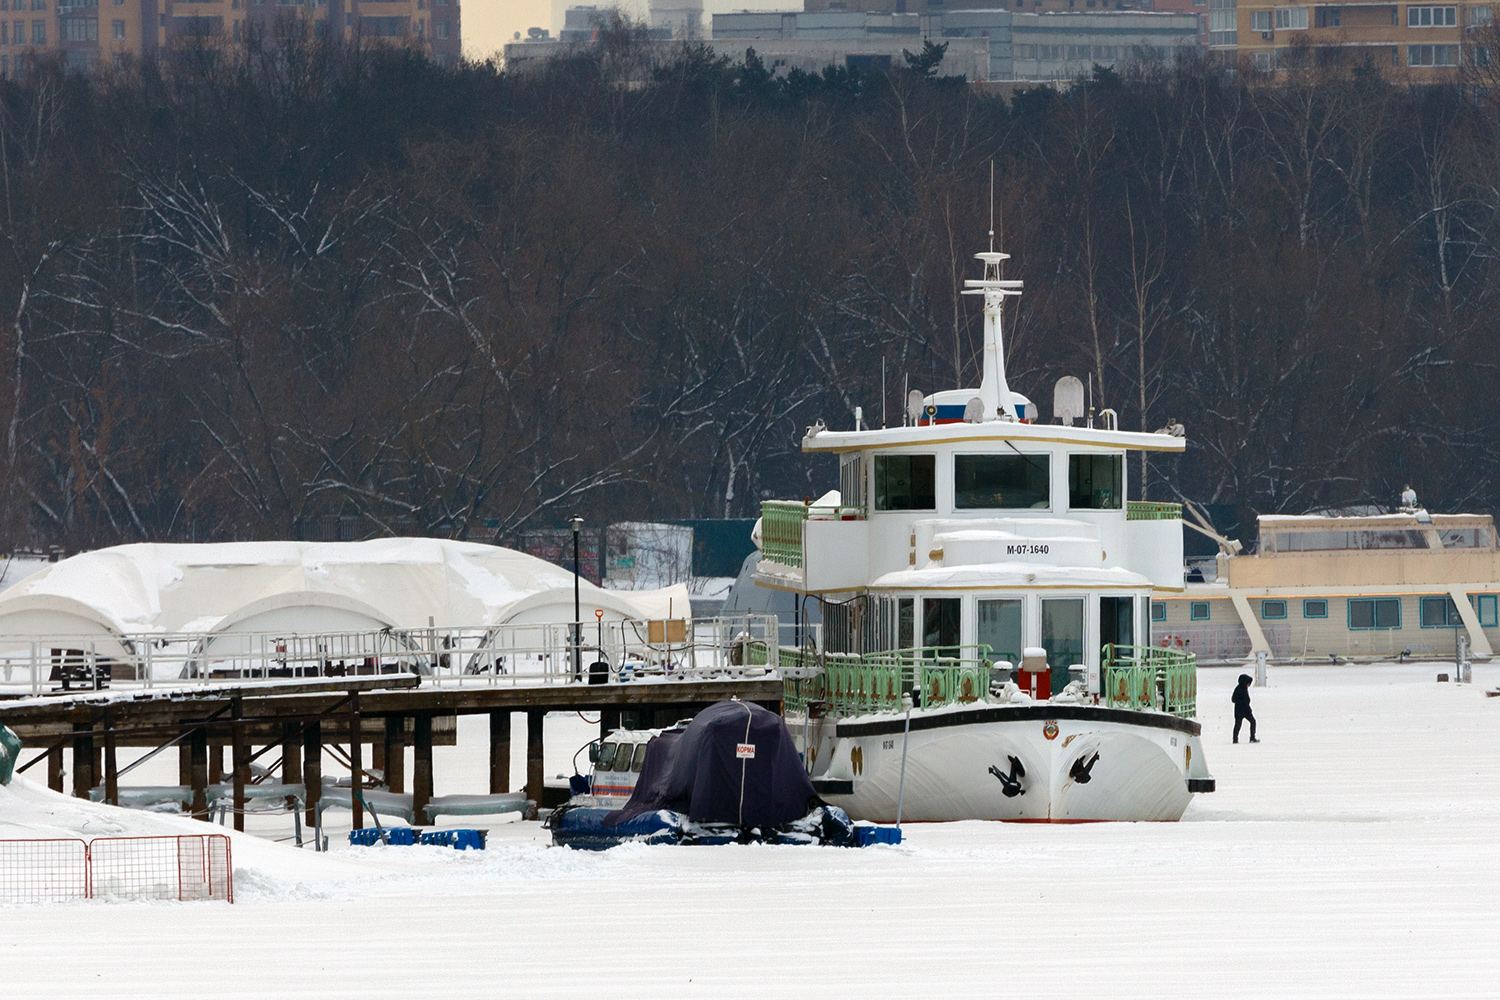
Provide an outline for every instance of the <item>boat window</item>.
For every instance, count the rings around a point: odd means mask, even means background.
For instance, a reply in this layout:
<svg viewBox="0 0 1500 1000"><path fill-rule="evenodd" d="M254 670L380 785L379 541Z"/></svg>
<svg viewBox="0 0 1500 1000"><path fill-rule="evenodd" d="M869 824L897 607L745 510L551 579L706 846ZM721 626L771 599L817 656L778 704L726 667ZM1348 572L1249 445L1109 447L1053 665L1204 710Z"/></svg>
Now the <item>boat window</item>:
<svg viewBox="0 0 1500 1000"><path fill-rule="evenodd" d="M1133 647L1135 634L1133 616L1134 598L1126 597L1100 597L1100 646L1110 644Z"/></svg>
<svg viewBox="0 0 1500 1000"><path fill-rule="evenodd" d="M866 492L865 463L862 455L854 454L841 461L840 470L840 505L844 507L864 509L866 505Z"/></svg>
<svg viewBox="0 0 1500 1000"><path fill-rule="evenodd" d="M924 598L923 603L923 647L937 647L937 655L957 657L958 653L961 621L960 614L961 598Z"/></svg>
<svg viewBox="0 0 1500 1000"><path fill-rule="evenodd" d="M619 748L619 752L616 754L614 763L615 765L614 770L619 771L628 771L633 751L632 744L626 743L622 743Z"/></svg>
<svg viewBox="0 0 1500 1000"><path fill-rule="evenodd" d="M1205 621L1211 618L1209 601L1194 601L1190 603L1190 620L1195 621Z"/></svg>
<svg viewBox="0 0 1500 1000"><path fill-rule="evenodd" d="M1050 455L955 455L954 475L955 507L959 509L1036 509L1050 507Z"/></svg>
<svg viewBox="0 0 1500 1000"><path fill-rule="evenodd" d="M1328 603L1326 599L1305 599L1303 602L1303 618L1328 618Z"/></svg>
<svg viewBox="0 0 1500 1000"><path fill-rule="evenodd" d="M1287 615L1287 602L1283 600L1262 600L1261 615L1262 619L1273 620L1285 619Z"/></svg>
<svg viewBox="0 0 1500 1000"><path fill-rule="evenodd" d="M1084 637L1084 600L1080 598L1059 598L1042 600L1042 645L1047 653L1047 661L1051 670L1052 690L1059 691L1068 683L1068 666L1084 663L1083 651Z"/></svg>
<svg viewBox="0 0 1500 1000"><path fill-rule="evenodd" d="M915 647L914 615L914 598L899 598L898 603L898 649L911 649Z"/></svg>
<svg viewBox="0 0 1500 1000"><path fill-rule="evenodd" d="M1393 630L1401 628L1401 613L1400 600L1396 598L1350 598L1348 602L1348 621L1350 629L1388 629Z"/></svg>
<svg viewBox="0 0 1500 1000"><path fill-rule="evenodd" d="M604 743L600 745L596 766L596 770L601 771L606 771L611 770L615 754L617 750L617 744L613 743Z"/></svg>
<svg viewBox="0 0 1500 1000"><path fill-rule="evenodd" d="M993 661L1007 661L1014 665L1019 665L1023 648L1022 633L1022 601L1018 599L987 599L977 601L976 637L978 644L990 646L989 658Z"/></svg>
<svg viewBox="0 0 1500 1000"><path fill-rule="evenodd" d="M641 771L646 755L649 743L641 743L636 746L630 769L637 774Z"/></svg>
<svg viewBox="0 0 1500 1000"><path fill-rule="evenodd" d="M1165 622L1167 609L1165 603L1160 601L1153 601L1149 604L1151 609L1150 620L1153 622Z"/></svg>
<svg viewBox="0 0 1500 1000"><path fill-rule="evenodd" d="M881 510L934 510L936 506L935 497L935 455L875 455L875 477L876 509Z"/></svg>
<svg viewBox="0 0 1500 1000"><path fill-rule="evenodd" d="M1069 506L1074 509L1120 509L1123 497L1123 455L1069 455Z"/></svg>

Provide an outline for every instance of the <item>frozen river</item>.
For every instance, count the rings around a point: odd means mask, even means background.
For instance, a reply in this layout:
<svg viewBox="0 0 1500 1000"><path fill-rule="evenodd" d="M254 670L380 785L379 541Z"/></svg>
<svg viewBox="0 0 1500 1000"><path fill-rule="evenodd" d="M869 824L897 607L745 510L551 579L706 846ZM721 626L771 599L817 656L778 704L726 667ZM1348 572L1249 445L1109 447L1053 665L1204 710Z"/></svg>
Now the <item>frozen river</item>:
<svg viewBox="0 0 1500 1000"><path fill-rule="evenodd" d="M596 855L553 849L535 822L495 826L486 853L459 853L433 848L338 849L322 856L236 837L236 904L97 904L0 909L5 997L891 997L1023 994L1062 997L1492 997L1500 994L1500 704L1483 693L1500 681L1500 667L1476 666L1472 687L1433 683L1438 665L1272 668L1272 686L1252 691L1264 743L1229 745L1230 693L1238 670L1200 670L1205 751L1220 791L1196 798L1181 824L1052 826L973 823L908 826L902 847L855 850L804 847L622 848ZM485 758L482 720L437 757L438 792L482 791ZM555 773L592 729L576 718L549 721L549 772ZM50 795L31 784L0 798L0 838L21 835L14 822Z"/></svg>

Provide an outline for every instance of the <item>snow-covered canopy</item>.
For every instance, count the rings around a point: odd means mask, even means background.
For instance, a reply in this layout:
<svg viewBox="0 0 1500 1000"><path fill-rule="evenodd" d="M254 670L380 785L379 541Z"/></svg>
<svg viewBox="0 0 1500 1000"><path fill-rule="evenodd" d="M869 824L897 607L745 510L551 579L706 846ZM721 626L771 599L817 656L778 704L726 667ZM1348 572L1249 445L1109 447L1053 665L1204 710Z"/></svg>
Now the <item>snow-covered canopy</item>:
<svg viewBox="0 0 1500 1000"><path fill-rule="evenodd" d="M573 617L573 573L521 552L491 545L424 538L393 538L358 542L246 542L203 544L132 544L90 551L53 564L0 593L0 638L73 636L106 639L124 634L243 633L322 633L437 627L463 627L570 622ZM591 622L594 609L603 609L607 620L690 616L689 593L682 585L655 591L609 591L581 581L583 615Z"/></svg>

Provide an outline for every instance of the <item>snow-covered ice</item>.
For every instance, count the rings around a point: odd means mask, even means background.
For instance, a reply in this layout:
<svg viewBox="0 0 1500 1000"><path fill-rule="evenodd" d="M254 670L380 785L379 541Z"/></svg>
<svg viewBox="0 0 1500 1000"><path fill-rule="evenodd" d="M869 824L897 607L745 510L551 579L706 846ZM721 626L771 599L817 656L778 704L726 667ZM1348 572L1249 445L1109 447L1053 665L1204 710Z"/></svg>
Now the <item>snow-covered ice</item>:
<svg viewBox="0 0 1500 1000"><path fill-rule="evenodd" d="M1181 823L1055 826L972 823L907 826L905 845L861 850L757 845L719 848L625 847L597 855L550 848L536 823L496 825L482 854L427 848L339 848L323 856L236 836L236 904L94 904L0 908L0 974L9 997L890 997L1025 994L1062 997L1487 997L1500 995L1500 851L1500 701L1482 693L1500 681L1500 666L1476 666L1472 687L1433 683L1440 665L1273 668L1271 687L1252 691L1264 743L1229 745L1229 695L1238 669L1199 671L1205 748L1220 791L1196 799ZM30 782L0 797L0 837L46 820L57 831L87 820L202 830L189 819L118 811L56 797ZM483 720L465 720L457 748L437 748L438 792L482 791L486 763ZM592 728L575 716L549 719L549 773L560 771Z"/></svg>

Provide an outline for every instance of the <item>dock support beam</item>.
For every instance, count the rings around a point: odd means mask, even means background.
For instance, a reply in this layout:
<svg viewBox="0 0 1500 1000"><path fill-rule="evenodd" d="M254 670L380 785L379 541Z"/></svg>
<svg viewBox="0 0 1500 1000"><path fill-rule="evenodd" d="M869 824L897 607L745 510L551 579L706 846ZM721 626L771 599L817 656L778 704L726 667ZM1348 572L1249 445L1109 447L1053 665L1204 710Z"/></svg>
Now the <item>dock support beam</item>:
<svg viewBox="0 0 1500 1000"><path fill-rule="evenodd" d="M113 713L106 709L103 715L104 732L104 774L105 802L118 807L119 799L117 755L117 745L113 722Z"/></svg>
<svg viewBox="0 0 1500 1000"><path fill-rule="evenodd" d="M186 742L190 748L190 772L189 783L192 790L191 811L194 818L206 822L210 820L207 799L207 787L209 783L209 750L207 732L201 728L191 733Z"/></svg>
<svg viewBox="0 0 1500 1000"><path fill-rule="evenodd" d="M302 783L302 772L301 749L296 723L283 724L281 745L282 755L281 778L284 785L296 785ZM296 809L296 803L290 794L286 801L289 809Z"/></svg>
<svg viewBox="0 0 1500 1000"><path fill-rule="evenodd" d="M92 735L74 736L73 743L73 793L75 797L87 799L94 783L93 772L94 749ZM92 732L92 726L88 723L74 723L74 731Z"/></svg>
<svg viewBox="0 0 1500 1000"><path fill-rule="evenodd" d="M249 748L246 744L245 726L242 721L243 715L243 705L241 696L236 695L231 698L231 764L233 771L233 801L234 819L233 826L236 831L243 831L245 827L246 787L249 782Z"/></svg>
<svg viewBox="0 0 1500 1000"><path fill-rule="evenodd" d="M621 726L621 713L619 708L600 708L600 740L607 738L610 733Z"/></svg>
<svg viewBox="0 0 1500 1000"><path fill-rule="evenodd" d="M387 788L394 793L405 792L405 769L404 718L400 716L387 716L385 720L384 753Z"/></svg>
<svg viewBox="0 0 1500 1000"><path fill-rule="evenodd" d="M542 709L527 709L527 780L525 790L527 798L540 805L543 800L544 776L544 753L543 726L546 712Z"/></svg>
<svg viewBox="0 0 1500 1000"><path fill-rule="evenodd" d="M418 713L414 718L413 814L413 825L425 825L428 820L425 810L433 795L433 763L432 744L433 718L430 713Z"/></svg>
<svg viewBox="0 0 1500 1000"><path fill-rule="evenodd" d="M59 793L64 791L63 749L60 745L52 748L48 751L48 785L50 789Z"/></svg>
<svg viewBox="0 0 1500 1000"><path fill-rule="evenodd" d="M510 767L511 713L507 710L489 712L489 763L490 767L489 788L490 795L510 792Z"/></svg>
<svg viewBox="0 0 1500 1000"><path fill-rule="evenodd" d="M350 794L353 829L364 828L364 811L361 793L363 778L363 751L360 713L359 708L359 692L353 691L350 695L350 709L349 718L350 734L351 788Z"/></svg>
<svg viewBox="0 0 1500 1000"><path fill-rule="evenodd" d="M316 829L322 788L321 762L322 748L321 723L315 719L307 725L303 732L303 777L307 793L305 800L306 806L306 822L310 829Z"/></svg>

